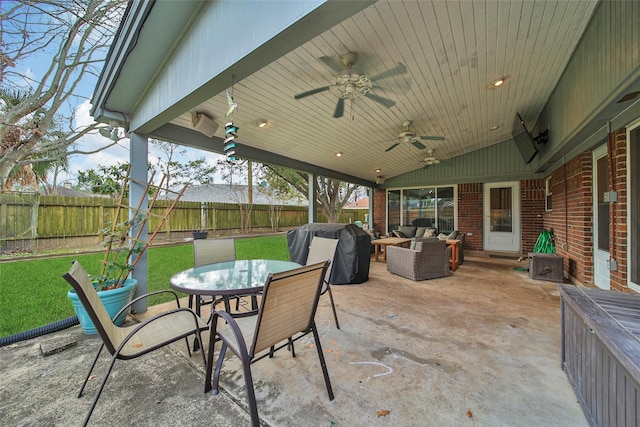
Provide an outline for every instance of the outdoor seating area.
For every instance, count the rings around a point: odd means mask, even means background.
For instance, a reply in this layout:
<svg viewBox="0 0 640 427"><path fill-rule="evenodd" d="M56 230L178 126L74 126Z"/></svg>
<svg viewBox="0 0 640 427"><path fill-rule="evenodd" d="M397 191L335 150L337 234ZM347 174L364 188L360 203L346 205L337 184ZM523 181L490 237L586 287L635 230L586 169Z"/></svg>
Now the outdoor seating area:
<svg viewBox="0 0 640 427"><path fill-rule="evenodd" d="M284 348L251 367L255 386L255 398L261 425L286 426L305 425L423 425L426 419L433 425L509 426L514 425L588 425L565 373L561 370L560 299L557 284L530 278L516 259L495 259L481 253L468 253L463 267L450 276L419 282L388 273L386 264L372 262L367 282L356 285L331 287L341 329L335 327L330 298L321 298L315 319L334 399L327 399L327 387L318 364L318 347L310 336L295 342L295 358ZM189 425L249 425L251 420L241 361L233 355L226 356L219 380L219 395L204 394L205 371L199 351L191 354L183 339L115 368L92 416L90 424L137 425L179 424L189 420ZM54 423L62 425L80 425L99 385L99 378L90 378L81 399L76 397L86 371L82 369L100 345L100 337L84 335L77 327L2 348L4 386L0 390L4 421L9 425ZM57 339L72 339L76 345L46 357L39 352L41 343ZM168 308L156 306L136 317L140 322ZM104 354L98 361L97 370L109 363ZM56 399L41 398L55 389ZM203 306L202 318L207 318L209 306ZM203 341L209 341L209 331L203 332Z"/></svg>

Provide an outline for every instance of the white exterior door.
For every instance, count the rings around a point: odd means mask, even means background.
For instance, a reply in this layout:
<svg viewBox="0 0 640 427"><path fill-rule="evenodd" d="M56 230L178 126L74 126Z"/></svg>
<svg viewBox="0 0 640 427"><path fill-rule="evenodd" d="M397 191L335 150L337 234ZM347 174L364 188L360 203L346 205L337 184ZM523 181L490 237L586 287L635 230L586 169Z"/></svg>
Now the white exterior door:
<svg viewBox="0 0 640 427"><path fill-rule="evenodd" d="M516 252L520 252L521 248L520 205L520 182L507 182L505 183L488 183L484 184L484 231L483 242L484 250L493 251Z"/></svg>
<svg viewBox="0 0 640 427"><path fill-rule="evenodd" d="M593 151L593 216L594 266L594 284L598 287L604 289L610 289L610 275L609 271L610 255L609 251L610 231L610 208L609 203L604 201L604 193L609 191L609 170L607 154L607 144Z"/></svg>

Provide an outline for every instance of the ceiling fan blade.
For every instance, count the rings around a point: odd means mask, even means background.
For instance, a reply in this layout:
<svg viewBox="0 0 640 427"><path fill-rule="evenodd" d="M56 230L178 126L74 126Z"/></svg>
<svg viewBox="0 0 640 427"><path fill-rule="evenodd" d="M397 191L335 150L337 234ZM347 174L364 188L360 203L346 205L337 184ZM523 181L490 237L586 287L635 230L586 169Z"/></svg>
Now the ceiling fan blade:
<svg viewBox="0 0 640 427"><path fill-rule="evenodd" d="M427 147L421 143L420 142L416 140L412 140L411 143L413 145L417 148L421 150L425 149Z"/></svg>
<svg viewBox="0 0 640 427"><path fill-rule="evenodd" d="M425 140L445 141L445 137L441 136L420 136L420 139Z"/></svg>
<svg viewBox="0 0 640 427"><path fill-rule="evenodd" d="M407 69L405 65L399 62L397 66L393 68L383 72L373 77L371 77L371 80L375 82L383 79L397 75L403 74L407 72Z"/></svg>
<svg viewBox="0 0 640 427"><path fill-rule="evenodd" d="M388 108L390 108L394 106L395 105L395 101L375 95L370 92L368 92L365 96L383 105Z"/></svg>
<svg viewBox="0 0 640 427"><path fill-rule="evenodd" d="M329 90L330 86L325 86L327 87L323 87L310 90L306 92L301 93L294 96L295 99L300 99L309 96L319 93Z"/></svg>
<svg viewBox="0 0 640 427"><path fill-rule="evenodd" d="M338 59L338 58L331 56L322 56L317 59L321 62L328 68L333 72L339 72L343 69Z"/></svg>
<svg viewBox="0 0 640 427"><path fill-rule="evenodd" d="M343 116L344 111L345 99L343 98L339 98L336 107L333 117L335 118L339 118Z"/></svg>
<svg viewBox="0 0 640 427"><path fill-rule="evenodd" d="M386 152L390 151L400 144L401 143L397 142L396 143L392 145L384 151Z"/></svg>

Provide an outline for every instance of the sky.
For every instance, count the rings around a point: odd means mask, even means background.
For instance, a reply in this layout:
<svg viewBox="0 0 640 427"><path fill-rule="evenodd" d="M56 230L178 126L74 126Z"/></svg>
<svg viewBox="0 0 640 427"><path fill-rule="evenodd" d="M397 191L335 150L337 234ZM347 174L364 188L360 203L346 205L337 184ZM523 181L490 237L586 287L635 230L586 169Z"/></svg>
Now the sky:
<svg viewBox="0 0 640 427"><path fill-rule="evenodd" d="M59 182L65 181L75 181L79 171L85 171L91 169L96 169L100 166L109 166L121 163L125 163L129 161L129 141L126 137L122 142L117 145L96 153L89 155L74 155L69 157L69 172L60 177ZM176 160L185 163L189 161L204 157L210 165L214 165L223 156L218 154L189 147L180 147L186 154L178 156ZM97 133L83 137L78 143L76 149L83 151L93 151L98 147L108 145L111 141ZM90 113L91 105L89 100L85 100L76 110L76 119L74 123L75 127L82 127L92 123L94 120ZM155 164L158 158L162 156L162 152L150 144L149 149L149 162ZM215 180L218 184L224 182L220 176L216 176Z"/></svg>
<svg viewBox="0 0 640 427"><path fill-rule="evenodd" d="M15 73L11 76L5 75L4 85L21 90L26 90L37 85L50 65L57 48L54 44L50 44L44 48L29 56L18 61L13 68ZM125 139L118 145L90 155L73 155L69 157L69 170L58 175L57 183L69 182L73 183L77 181L78 171L85 171L91 169L96 169L100 166L107 166L129 162L129 140ZM86 72L76 90L73 105L66 105L59 109L59 113L67 117L75 116L73 124L74 128L86 126L94 121L90 114L91 106L90 101L98 77ZM98 147L105 146L113 142L97 133L88 135L79 140L75 149L82 151L94 151ZM186 152L175 160L185 163L204 156L209 164L214 165L221 155L188 147L182 147ZM155 164L159 156L163 155L161 150L150 145L149 150L149 162ZM12 2L0 0L3 12L10 7ZM224 182L221 177L216 176L216 182ZM6 40L11 36L7 35ZM50 182L53 177L49 177Z"/></svg>

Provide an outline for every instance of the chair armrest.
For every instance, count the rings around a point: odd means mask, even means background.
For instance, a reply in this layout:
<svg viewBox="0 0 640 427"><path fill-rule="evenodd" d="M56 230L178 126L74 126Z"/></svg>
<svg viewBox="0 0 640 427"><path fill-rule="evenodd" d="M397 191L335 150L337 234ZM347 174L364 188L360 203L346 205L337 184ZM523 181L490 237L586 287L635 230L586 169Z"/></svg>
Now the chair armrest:
<svg viewBox="0 0 640 427"><path fill-rule="evenodd" d="M174 296L178 309L180 309L179 297L178 297L177 293L171 290L160 290L144 294L134 299L123 307L113 318L115 320L122 314L129 309L132 305L141 300L158 294L165 293L170 293Z"/></svg>

